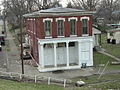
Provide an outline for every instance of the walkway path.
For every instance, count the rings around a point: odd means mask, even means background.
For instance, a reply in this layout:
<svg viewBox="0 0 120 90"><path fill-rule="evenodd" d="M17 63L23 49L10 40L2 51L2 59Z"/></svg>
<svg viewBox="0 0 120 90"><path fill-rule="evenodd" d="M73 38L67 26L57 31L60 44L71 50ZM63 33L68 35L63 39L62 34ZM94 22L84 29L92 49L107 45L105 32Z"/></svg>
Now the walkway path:
<svg viewBox="0 0 120 90"><path fill-rule="evenodd" d="M14 42L14 38L13 37L9 31L7 26L6 25L7 32L7 36L6 40L7 40L9 45L10 51L7 51L7 55L8 53L7 57L8 55L7 60L8 58L7 63L7 71L10 72L17 72L21 73L21 68L20 70L21 65L16 62L19 60L20 60L19 54L20 55L18 50Z"/></svg>
<svg viewBox="0 0 120 90"><path fill-rule="evenodd" d="M118 58L104 51L106 50L102 49L99 51L98 52L108 56L120 62L120 58Z"/></svg>

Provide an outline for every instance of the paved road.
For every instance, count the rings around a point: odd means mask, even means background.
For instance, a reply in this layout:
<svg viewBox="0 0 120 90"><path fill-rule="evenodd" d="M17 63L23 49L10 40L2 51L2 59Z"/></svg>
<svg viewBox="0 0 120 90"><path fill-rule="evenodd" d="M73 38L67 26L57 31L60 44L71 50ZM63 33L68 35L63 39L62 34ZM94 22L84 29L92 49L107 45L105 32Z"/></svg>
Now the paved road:
<svg viewBox="0 0 120 90"><path fill-rule="evenodd" d="M4 47L2 47L2 51L0 51L0 68L6 68L6 54L4 49L6 48Z"/></svg>
<svg viewBox="0 0 120 90"><path fill-rule="evenodd" d="M2 51L0 51L0 72L1 70L6 68L6 57L5 46L2 46ZM0 20L0 35L1 33L3 29L2 30L3 26L3 22L4 21Z"/></svg>

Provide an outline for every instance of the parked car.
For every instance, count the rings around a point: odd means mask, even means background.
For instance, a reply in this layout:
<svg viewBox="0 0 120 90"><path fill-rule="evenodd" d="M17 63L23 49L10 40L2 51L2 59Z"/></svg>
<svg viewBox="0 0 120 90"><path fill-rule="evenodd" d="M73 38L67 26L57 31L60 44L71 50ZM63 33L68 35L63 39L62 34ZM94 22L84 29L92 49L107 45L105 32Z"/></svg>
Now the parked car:
<svg viewBox="0 0 120 90"><path fill-rule="evenodd" d="M0 51L2 51L2 46L0 44Z"/></svg>
<svg viewBox="0 0 120 90"><path fill-rule="evenodd" d="M23 59L31 59L32 58L30 54L28 53L30 52L24 51L23 54Z"/></svg>

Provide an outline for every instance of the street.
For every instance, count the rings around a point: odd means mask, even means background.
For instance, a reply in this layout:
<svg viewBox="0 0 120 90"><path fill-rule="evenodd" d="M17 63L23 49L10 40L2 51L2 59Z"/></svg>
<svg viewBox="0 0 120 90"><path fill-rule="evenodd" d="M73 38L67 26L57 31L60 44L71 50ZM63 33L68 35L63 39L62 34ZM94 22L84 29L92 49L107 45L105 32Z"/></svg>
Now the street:
<svg viewBox="0 0 120 90"><path fill-rule="evenodd" d="M6 61L7 63L6 59L7 61L6 57L5 46L2 46L2 51L0 51L0 71L2 71L6 69ZM4 21L0 20L0 35L2 33L3 27L3 22Z"/></svg>
<svg viewBox="0 0 120 90"><path fill-rule="evenodd" d="M6 47L2 46L2 51L0 51L0 68L6 68L6 57L5 48Z"/></svg>

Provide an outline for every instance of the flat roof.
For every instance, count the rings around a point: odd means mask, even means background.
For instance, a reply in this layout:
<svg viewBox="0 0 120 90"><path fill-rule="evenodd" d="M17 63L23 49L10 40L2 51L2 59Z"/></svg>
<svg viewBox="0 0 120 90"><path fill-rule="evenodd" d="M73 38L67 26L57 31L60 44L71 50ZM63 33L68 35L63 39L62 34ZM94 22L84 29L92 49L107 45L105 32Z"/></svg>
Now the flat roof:
<svg viewBox="0 0 120 90"><path fill-rule="evenodd" d="M120 26L120 24L106 24L109 26Z"/></svg>
<svg viewBox="0 0 120 90"><path fill-rule="evenodd" d="M120 28L115 28L117 29L112 29L106 31L108 32L115 32L120 31Z"/></svg>
<svg viewBox="0 0 120 90"><path fill-rule="evenodd" d="M96 12L92 11L88 11L77 9L69 8L65 8L59 7L57 8L53 8L42 10L37 11L32 13L29 13L22 16L27 17L40 17L53 16L60 16L71 15L75 15L88 14L92 14Z"/></svg>

